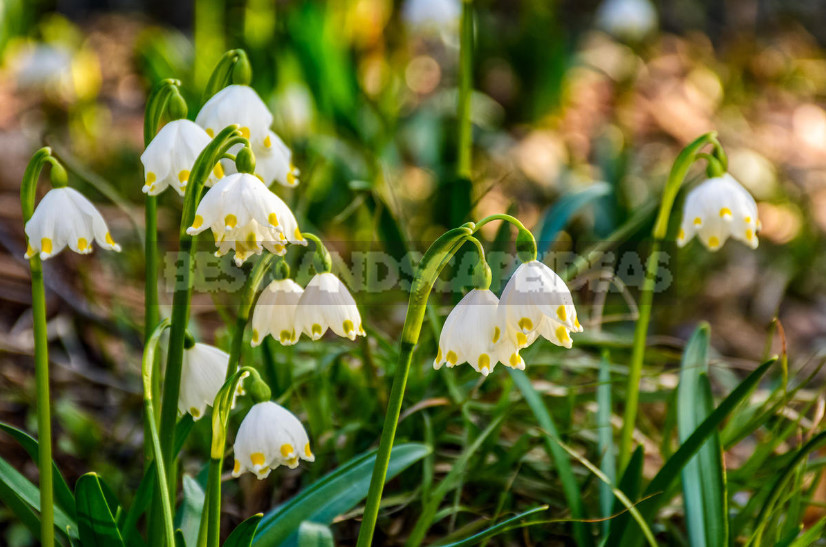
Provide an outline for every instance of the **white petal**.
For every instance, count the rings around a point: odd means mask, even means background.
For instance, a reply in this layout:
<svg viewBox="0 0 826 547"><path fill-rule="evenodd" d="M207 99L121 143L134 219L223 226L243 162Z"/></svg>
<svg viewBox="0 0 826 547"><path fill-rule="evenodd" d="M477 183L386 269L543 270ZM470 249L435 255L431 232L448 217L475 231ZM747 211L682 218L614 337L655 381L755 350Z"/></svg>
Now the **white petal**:
<svg viewBox="0 0 826 547"><path fill-rule="evenodd" d="M229 361L229 355L221 350L206 344L196 343L193 347L184 351L181 382L178 403L179 412L192 414L193 419L197 420L203 417L206 406L211 407L218 392L224 384Z"/></svg>

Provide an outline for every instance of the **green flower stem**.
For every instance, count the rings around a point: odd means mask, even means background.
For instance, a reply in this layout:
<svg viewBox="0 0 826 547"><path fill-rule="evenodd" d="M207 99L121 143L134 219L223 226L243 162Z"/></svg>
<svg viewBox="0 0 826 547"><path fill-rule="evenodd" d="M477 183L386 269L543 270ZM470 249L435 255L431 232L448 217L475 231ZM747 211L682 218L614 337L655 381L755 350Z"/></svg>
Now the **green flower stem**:
<svg viewBox="0 0 826 547"><path fill-rule="evenodd" d="M469 223L448 231L435 241L426 252L419 265L411 287L408 306L402 334L398 365L395 372L389 401L367 498L363 518L358 537L358 547L367 547L371 545L377 521L380 502L395 436L414 349L418 341L427 308L427 302L433 286L441 271L463 244L483 225L494 220L505 220L517 226L526 256L530 256L530 245L527 238L533 241L533 237L518 220L508 215L494 215L484 219L477 224ZM533 258L537 257L535 240L533 246Z"/></svg>
<svg viewBox="0 0 826 547"><path fill-rule="evenodd" d="M144 342L148 341L159 320L158 272L159 264L157 228L157 196L146 194L145 199L145 257ZM146 148L154 138L165 114L171 119L178 119L186 116L186 104L180 94L179 88L181 84L180 80L166 79L157 84L148 97L144 120L144 143ZM160 397L160 359L153 363L153 374L152 397L157 401ZM145 443L145 465L147 469L152 457L152 451L149 445ZM145 439L150 437L149 424L145 423L144 428ZM152 417L156 424L159 417L157 413Z"/></svg>
<svg viewBox="0 0 826 547"><path fill-rule="evenodd" d="M317 273L328 273L332 271L332 259L328 250L319 237L311 233L303 233L302 235L307 239L311 241L315 244L315 253L313 263L314 268Z"/></svg>
<svg viewBox="0 0 826 547"><path fill-rule="evenodd" d="M167 472L167 484L170 497L174 497L176 491L177 473L173 448L175 427L177 419L177 405L180 387L182 362L186 329L189 317L189 308L192 292L192 277L193 269L192 250L194 238L186 233L187 228L192 224L205 182L217 162L229 148L237 144L249 145L248 141L241 136L237 126L229 126L220 132L201 153L194 163L187 186L185 194L179 236L179 260L175 285L166 371L163 388L160 427L163 462Z"/></svg>
<svg viewBox="0 0 826 547"><path fill-rule="evenodd" d="M169 327L170 321L166 319L157 325L146 342L142 362L142 375L144 391L144 402L145 422L148 426L151 447L155 462L155 470L157 477L157 490L160 494L166 544L175 545L174 535L175 531L173 520L173 511L169 493L166 487L167 479L161 451L161 445L155 418L155 412L153 400L153 375L156 361L156 352L159 341L164 330Z"/></svg>
<svg viewBox="0 0 826 547"><path fill-rule="evenodd" d="M55 543L54 518L52 451L48 347L45 290L41 258L36 254L29 259L32 283L32 305L35 348L36 404L39 446L38 455L40 504L40 544L45 547L53 547ZM34 212L36 187L39 176L45 164L49 162L52 166L53 187L65 186L65 171L51 154L51 148L45 147L35 153L27 166L21 186L21 205L24 223L29 221Z"/></svg>
<svg viewBox="0 0 826 547"><path fill-rule="evenodd" d="M242 49L235 49L225 52L213 70L206 85L203 97L203 103L209 100L212 96L225 87L232 84L248 85L251 80L251 67L246 52Z"/></svg>
<svg viewBox="0 0 826 547"><path fill-rule="evenodd" d="M204 506L196 547L218 547L220 538L221 484L221 475L230 413L238 386L246 377L251 376L256 384L262 382L259 374L253 367L242 367L229 377L217 394L213 403L212 422L212 435L210 460ZM265 399L269 399L269 389L265 388Z"/></svg>
<svg viewBox="0 0 826 547"><path fill-rule="evenodd" d="M674 202L692 164L702 157L698 152L708 144L713 144L715 157L722 165L727 165L727 160L714 132L702 135L683 149L675 160L664 189L657 218L652 233L653 243L646 267L646 275L641 294L639 306L639 316L635 329L629 369L622 429L620 437L619 464L618 469L624 469L628 463L632 450L634 432L639 403L639 393L648 327L650 320L659 262L660 247L667 234L668 224Z"/></svg>
<svg viewBox="0 0 826 547"><path fill-rule="evenodd" d="M231 343L226 379L230 379L235 373L241 361L244 331L249 320L250 314L262 282L276 255L265 253L254 266L246 282L241 304L238 313Z"/></svg>
<svg viewBox="0 0 826 547"><path fill-rule="evenodd" d="M472 0L464 0L462 4L462 12L460 36L459 83L457 113L459 126L458 131L458 160L457 173L459 177L470 179L471 175L472 143L472 126L470 114L471 109L473 42L473 17Z"/></svg>

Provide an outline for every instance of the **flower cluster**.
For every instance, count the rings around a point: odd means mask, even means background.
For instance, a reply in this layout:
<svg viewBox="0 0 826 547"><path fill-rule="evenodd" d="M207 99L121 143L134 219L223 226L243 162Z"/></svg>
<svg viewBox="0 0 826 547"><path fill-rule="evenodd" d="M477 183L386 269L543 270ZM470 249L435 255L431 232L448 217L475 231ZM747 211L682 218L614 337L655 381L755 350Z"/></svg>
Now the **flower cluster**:
<svg viewBox="0 0 826 547"><path fill-rule="evenodd" d="M525 364L519 352L541 336L557 345L570 348L572 344L571 334L582 331L570 292L562 279L543 263L533 260L519 266L504 289L500 300L488 289L473 289L453 309L446 320L440 336L438 351L433 367L438 369L445 364L450 367L466 362L486 377L499 362L511 368L524 369Z"/></svg>
<svg viewBox="0 0 826 547"><path fill-rule="evenodd" d="M352 296L340 279L331 273L319 273L312 278L305 289L290 279L275 280L266 287L259 298L253 314L252 325L252 346L258 346L267 335L271 335L283 345L294 345L302 333L314 340L320 339L328 329L340 336L353 340L360 335L365 335L359 311Z"/></svg>

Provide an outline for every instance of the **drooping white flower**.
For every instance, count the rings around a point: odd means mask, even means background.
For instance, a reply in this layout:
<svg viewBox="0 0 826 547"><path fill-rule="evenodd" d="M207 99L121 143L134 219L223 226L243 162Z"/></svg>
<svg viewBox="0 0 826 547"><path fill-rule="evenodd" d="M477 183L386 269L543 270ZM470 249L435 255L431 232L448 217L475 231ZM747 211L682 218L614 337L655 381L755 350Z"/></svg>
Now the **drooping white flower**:
<svg viewBox="0 0 826 547"><path fill-rule="evenodd" d="M507 337L520 348L528 346L540 335L557 345L570 348L572 344L570 333L582 331L571 294L563 280L548 267L536 260L520 264L507 284L500 299L500 317Z"/></svg>
<svg viewBox="0 0 826 547"><path fill-rule="evenodd" d="M292 152L275 132L270 131L262 144L252 146L252 151L256 159L255 174L268 186L275 182L288 187L293 187L299 184L298 176L300 172L292 163ZM236 173L235 163L228 159L224 159L221 163L225 173ZM230 153L236 153L240 150L241 144L230 149ZM209 181L208 186L213 185Z"/></svg>
<svg viewBox="0 0 826 547"><path fill-rule="evenodd" d="M283 345L291 345L296 343L301 332L295 328L295 317L297 305L304 291L301 286L288 278L271 282L262 292L257 301L253 312L252 325L252 347L258 346L267 335L271 335Z"/></svg>
<svg viewBox="0 0 826 547"><path fill-rule="evenodd" d="M193 347L185 350L183 356L180 388L178 402L178 409L181 414L189 413L196 422L204 415L207 406L211 407L218 392L225 382L229 359L229 354L211 345L196 342Z"/></svg>
<svg viewBox="0 0 826 547"><path fill-rule="evenodd" d="M649 0L605 0L601 5L597 13L597 26L612 35L622 39L635 40L641 39L657 28L658 22L658 16L656 10Z"/></svg>
<svg viewBox="0 0 826 547"><path fill-rule="evenodd" d="M525 365L515 344L502 334L501 319L498 311L499 299L489 290L473 289L456 305L447 317L441 332L437 357L434 361L434 368L439 369L444 364L450 367L466 362L486 377L499 361L513 368L524 369Z"/></svg>
<svg viewBox="0 0 826 547"><path fill-rule="evenodd" d="M218 248L215 255L222 256L231 250L235 250L235 262L240 266L251 254L260 254L264 248L275 254L284 255L286 243L306 244L293 214L285 203L273 193L256 176L245 173L236 173L225 177L207 191L198 206L192 227L187 228L187 234L194 235L211 228Z"/></svg>
<svg viewBox="0 0 826 547"><path fill-rule="evenodd" d="M120 251L121 247L113 241L103 218L91 202L79 192L69 187L51 189L38 204L32 216L25 226L25 232L28 238L28 244L25 256L28 260L38 252L41 259L47 259L59 253L67 246L77 253L86 254L92 252L92 242L96 241L101 247L109 250Z"/></svg>
<svg viewBox="0 0 826 547"><path fill-rule="evenodd" d="M250 140L251 144L255 147L263 146L273 120L273 116L259 96L251 87L244 85L230 85L219 91L204 104L196 118L196 123L205 129L208 135L212 137L228 126L237 124L243 136Z"/></svg>
<svg viewBox="0 0 826 547"><path fill-rule="evenodd" d="M696 235L709 250L714 251L722 247L730 236L755 249L758 245L757 233L761 227L756 203L748 191L735 180L729 173L720 176L708 179L690 191L685 201L681 226L677 239L678 246L682 247Z"/></svg>
<svg viewBox="0 0 826 547"><path fill-rule="evenodd" d="M191 170L198 156L209 143L211 139L200 126L188 120L182 119L169 122L162 128L149 144L140 159L144 167L145 181L142 191L150 195L158 195L168 187L172 187L179 195L183 196L189 179ZM207 184L210 185L224 176L223 169L220 163L215 166Z"/></svg>
<svg viewBox="0 0 826 547"><path fill-rule="evenodd" d="M299 459L312 462L315 458L311 451L307 434L302 424L293 414L283 407L273 402L261 402L253 406L240 425L234 445L235 460L232 474L235 478L248 471L253 473L260 479L266 478L272 470L280 465L285 465L292 469L297 468Z"/></svg>
<svg viewBox="0 0 826 547"><path fill-rule="evenodd" d="M356 336L365 335L359 311L352 296L344 284L333 273L322 273L314 276L305 289L298 302L295 313L295 330L297 334L302 332L314 340L318 340L330 328L336 335L355 340Z"/></svg>

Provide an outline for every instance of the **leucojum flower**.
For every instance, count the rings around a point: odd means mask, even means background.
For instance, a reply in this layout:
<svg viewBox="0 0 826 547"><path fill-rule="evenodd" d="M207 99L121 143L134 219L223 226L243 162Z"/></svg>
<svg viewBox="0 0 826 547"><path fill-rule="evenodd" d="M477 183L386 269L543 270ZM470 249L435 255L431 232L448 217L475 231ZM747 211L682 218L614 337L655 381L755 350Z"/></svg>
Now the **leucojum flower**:
<svg viewBox="0 0 826 547"><path fill-rule="evenodd" d="M338 277L328 272L315 275L307 285L297 304L295 314L295 332L305 334L314 340L319 340L329 328L339 336L353 340L360 335L365 335L359 311L351 294Z"/></svg>
<svg viewBox="0 0 826 547"><path fill-rule="evenodd" d="M187 229L187 234L194 235L211 228L218 248L215 255L222 256L231 250L235 251L235 263L240 266L249 256L261 253L263 249L282 256L286 251L285 244L290 243L306 245L295 218L288 206L256 177L246 173L235 173L222 179L206 193L198 205L192 226Z"/></svg>
<svg viewBox="0 0 826 547"><path fill-rule="evenodd" d="M185 350L183 356L181 380L178 403L178 409L181 414L189 413L196 422L204 415L207 406L211 407L218 392L224 384L229 361L229 355L216 347L201 343L195 343L193 347Z"/></svg>
<svg viewBox="0 0 826 547"><path fill-rule="evenodd" d="M290 278L272 281L261 293L254 309L252 321L252 336L251 343L253 347L259 345L267 335L271 335L285 345L291 345L296 343L301 332L295 328L295 316L297 306L304 292L301 286Z"/></svg>
<svg viewBox="0 0 826 547"><path fill-rule="evenodd" d="M142 191L150 195L158 195L168 187L172 188L183 197L192 167L198 156L212 139L200 126L188 120L182 119L168 122L149 144L141 157L145 175L145 184ZM207 184L211 185L224 176L223 168L219 162L215 167Z"/></svg>
<svg viewBox="0 0 826 547"><path fill-rule="evenodd" d="M524 369L524 362L519 354L519 348L507 338L503 336L499 308L499 299L488 289L473 289L456 305L447 318L441 332L437 357L434 361L434 368L438 369L445 364L450 368L458 364L467 362L478 372L487 377L498 362L514 368Z"/></svg>
<svg viewBox="0 0 826 547"><path fill-rule="evenodd" d="M235 459L232 476L237 477L246 472L252 472L260 479L266 478L272 470L280 465L285 465L292 469L298 466L299 459L312 462L315 458L311 450L307 433L298 418L285 408L273 402L268 401L255 404L246 415L239 428L234 445Z"/></svg>
<svg viewBox="0 0 826 547"><path fill-rule="evenodd" d="M682 247L695 236L711 251L715 251L722 247L730 236L755 249L758 245L757 234L761 227L756 202L746 189L741 186L730 174L726 173L720 176L707 179L688 193L685 201L681 226L677 239L678 246Z"/></svg>
<svg viewBox="0 0 826 547"><path fill-rule="evenodd" d="M59 253L67 246L74 251L81 254L92 253L92 243L97 242L102 248L119 252L122 248L112 239L105 221L93 204L78 191L68 187L59 187L51 190L45 195L36 208L32 216L25 226L25 232L28 238L28 244L25 256L27 259L39 253L41 259L47 259Z"/></svg>

